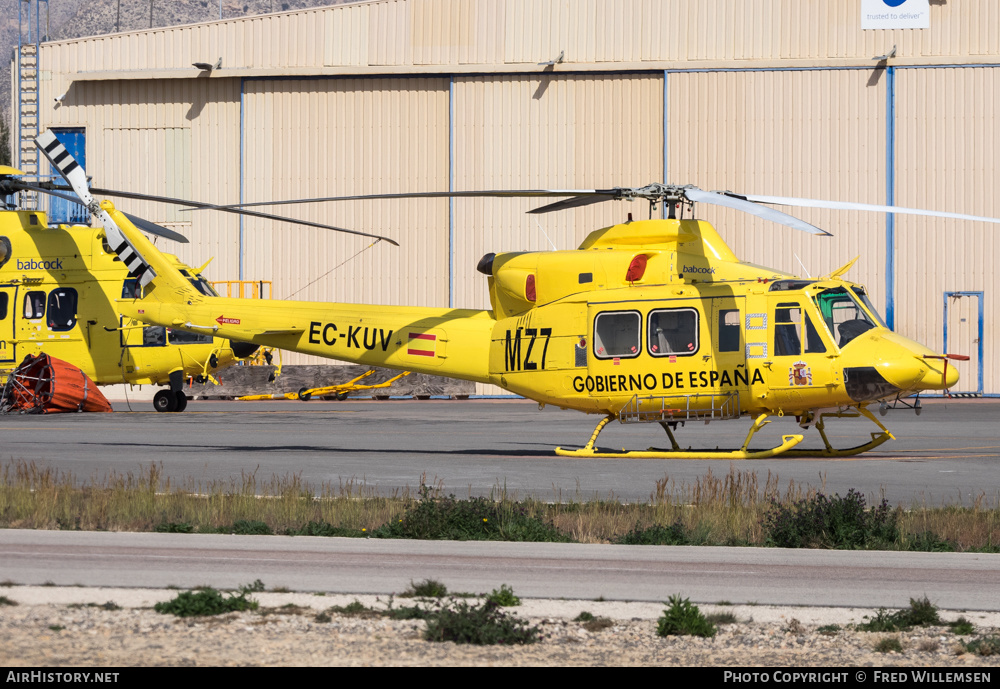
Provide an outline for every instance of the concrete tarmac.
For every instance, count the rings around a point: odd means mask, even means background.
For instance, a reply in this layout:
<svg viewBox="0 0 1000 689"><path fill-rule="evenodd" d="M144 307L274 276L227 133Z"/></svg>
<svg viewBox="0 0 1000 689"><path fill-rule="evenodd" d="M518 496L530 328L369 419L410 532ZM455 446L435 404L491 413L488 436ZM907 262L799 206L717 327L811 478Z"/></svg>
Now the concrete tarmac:
<svg viewBox="0 0 1000 689"><path fill-rule="evenodd" d="M136 473L155 462L172 482L240 481L252 473L259 482L295 475L318 491L324 483L336 487L349 481L386 495L427 482L462 497L504 489L510 494L553 500L607 498L645 502L661 483L669 486L692 485L709 471L718 477L732 470L754 472L760 484L775 476L783 488L791 481L843 495L853 487L873 499L883 493L892 504L970 504L979 497L996 504L1000 486L1000 400L925 400L922 415L896 410L881 419L898 438L866 454L844 459L692 460L580 459L555 456L555 446L579 447L586 442L599 418L516 400L191 402L184 413L154 413L148 401L114 402L116 413L0 417L0 432L4 440L3 463L22 460L72 473L80 482L112 473ZM683 446L733 449L742 443L751 421L747 420L689 425L676 432ZM638 449L668 444L657 424L624 425L612 422L599 438L599 447ZM833 419L826 424L833 444L846 448L866 441L875 428L867 419ZM792 419L778 419L757 436L750 449L777 445L782 434L801 432ZM820 446L816 431L806 431L805 446Z"/></svg>

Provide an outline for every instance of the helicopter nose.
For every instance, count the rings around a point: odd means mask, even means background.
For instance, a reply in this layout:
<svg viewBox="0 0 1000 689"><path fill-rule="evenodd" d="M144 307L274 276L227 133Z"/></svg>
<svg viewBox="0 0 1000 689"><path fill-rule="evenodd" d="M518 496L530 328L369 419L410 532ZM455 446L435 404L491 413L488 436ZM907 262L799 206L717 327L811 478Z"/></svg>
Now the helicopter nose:
<svg viewBox="0 0 1000 689"><path fill-rule="evenodd" d="M924 355L924 359L929 369L923 381L924 389L940 390L949 389L957 384L960 376L956 367L948 359L959 358L952 355Z"/></svg>
<svg viewBox="0 0 1000 689"><path fill-rule="evenodd" d="M844 380L849 395L858 402L891 396L900 392L912 393L927 390L942 390L954 386L958 381L958 372L953 365L947 365L948 361L945 355L939 355L918 343L891 332L880 333L872 349L858 350L852 353L849 349L844 352ZM848 354L855 354L864 357L853 362Z"/></svg>

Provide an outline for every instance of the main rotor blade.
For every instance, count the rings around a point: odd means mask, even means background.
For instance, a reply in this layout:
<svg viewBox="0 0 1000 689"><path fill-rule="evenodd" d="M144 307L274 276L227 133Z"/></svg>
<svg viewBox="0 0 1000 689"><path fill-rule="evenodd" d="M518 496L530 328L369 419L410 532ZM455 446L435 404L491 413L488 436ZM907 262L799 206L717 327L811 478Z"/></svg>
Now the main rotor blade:
<svg viewBox="0 0 1000 689"><path fill-rule="evenodd" d="M532 197L570 197L597 194L610 194L614 192L595 190L486 190L482 191L413 192L325 197L257 202L216 206L207 206L198 208L219 210L271 205L284 205L341 201L403 199L418 198L503 198Z"/></svg>
<svg viewBox="0 0 1000 689"><path fill-rule="evenodd" d="M175 231L169 229L160 225L128 213L123 213L135 226L141 230L153 235L162 237L176 241L180 243L189 243L187 237Z"/></svg>
<svg viewBox="0 0 1000 689"><path fill-rule="evenodd" d="M765 219L813 234L825 236L832 236L832 234L806 222L777 210L760 205L736 196L706 191L695 188L685 188L685 195L689 201L707 203L726 207L746 212Z"/></svg>
<svg viewBox="0 0 1000 689"><path fill-rule="evenodd" d="M153 235L163 237L181 243L189 243L188 238L177 232L142 218L124 212L127 218L141 230ZM31 190L69 201L79 205L80 201L79 197L69 194L59 192L45 186L36 185L15 180L6 180L3 187L20 190Z"/></svg>
<svg viewBox="0 0 1000 689"><path fill-rule="evenodd" d="M248 211L234 206L215 206L210 204L181 199L92 187L90 191L95 194L130 199L154 201L200 209L209 209L267 219L330 230L387 241L391 245L399 246L398 242L388 237L363 232L304 220L254 211Z"/></svg>
<svg viewBox="0 0 1000 689"><path fill-rule="evenodd" d="M803 198L750 195L737 195L726 193L727 196L733 196L755 202L778 205L845 210L856 210L918 215L995 223L1000 223L1000 219L988 217L894 206L820 200Z"/></svg>
<svg viewBox="0 0 1000 689"><path fill-rule="evenodd" d="M528 211L529 214L539 214L557 211L586 206L611 200L618 198L615 194L596 192L589 195L582 195L559 201L537 208Z"/></svg>

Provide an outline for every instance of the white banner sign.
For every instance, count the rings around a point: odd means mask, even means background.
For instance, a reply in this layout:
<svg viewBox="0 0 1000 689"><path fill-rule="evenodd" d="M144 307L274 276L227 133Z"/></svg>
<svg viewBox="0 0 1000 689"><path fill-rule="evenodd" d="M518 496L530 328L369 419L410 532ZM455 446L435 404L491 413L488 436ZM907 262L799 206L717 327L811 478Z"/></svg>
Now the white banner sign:
<svg viewBox="0 0 1000 689"><path fill-rule="evenodd" d="M861 29L915 29L930 28L929 18L930 13L929 0L861 0Z"/></svg>

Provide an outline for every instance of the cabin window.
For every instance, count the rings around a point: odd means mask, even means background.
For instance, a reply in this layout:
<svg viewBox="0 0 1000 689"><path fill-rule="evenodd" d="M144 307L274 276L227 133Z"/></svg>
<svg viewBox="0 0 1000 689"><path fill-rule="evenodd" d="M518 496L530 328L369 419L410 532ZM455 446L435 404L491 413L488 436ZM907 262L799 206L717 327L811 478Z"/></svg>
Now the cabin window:
<svg viewBox="0 0 1000 689"><path fill-rule="evenodd" d="M33 291L26 293L24 300L23 313L25 319L39 319L44 317L45 303L45 292L41 291Z"/></svg>
<svg viewBox="0 0 1000 689"><path fill-rule="evenodd" d="M122 293L122 299L136 299L142 297L142 289L138 279L131 278L124 281Z"/></svg>
<svg viewBox="0 0 1000 689"><path fill-rule="evenodd" d="M170 344L210 344L214 341L212 335L193 333L180 330L168 329L167 332Z"/></svg>
<svg viewBox="0 0 1000 689"><path fill-rule="evenodd" d="M638 356L641 343L641 315L635 311L626 312L607 312L598 314L595 320L594 331L594 348L595 356L600 359L617 358L633 358Z"/></svg>
<svg viewBox="0 0 1000 689"><path fill-rule="evenodd" d="M8 314L9 296L5 291L0 294L0 320L5 320Z"/></svg>
<svg viewBox="0 0 1000 689"><path fill-rule="evenodd" d="M775 309L774 356L799 356L805 353L824 353L826 349L809 316L798 303L779 303ZM805 345L803 350L803 340Z"/></svg>
<svg viewBox="0 0 1000 689"><path fill-rule="evenodd" d="M75 326L77 319L77 309L78 295L76 290L72 288L61 288L51 291L48 297L47 314L48 329L58 332L69 331Z"/></svg>
<svg viewBox="0 0 1000 689"><path fill-rule="evenodd" d="M739 310L735 309L728 309L718 311L718 339L720 352L736 352L741 351L740 342L740 329L741 319Z"/></svg>
<svg viewBox="0 0 1000 689"><path fill-rule="evenodd" d="M143 328L143 346L161 346L166 344L166 329L161 326L148 326Z"/></svg>
<svg viewBox="0 0 1000 689"><path fill-rule="evenodd" d="M648 319L648 347L650 354L657 357L664 356L685 356L693 354L699 350L698 312L694 309L686 309L677 309L657 310L650 312Z"/></svg>

